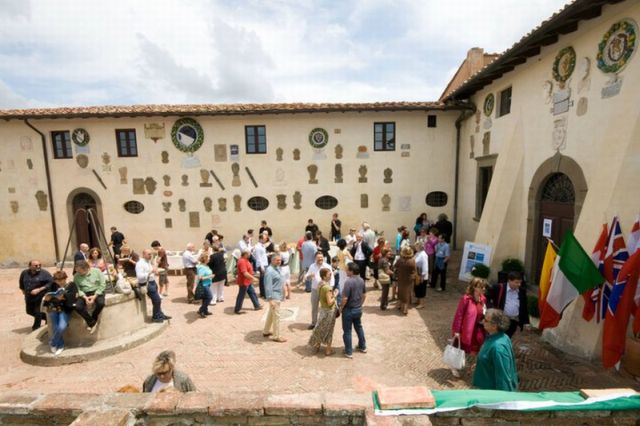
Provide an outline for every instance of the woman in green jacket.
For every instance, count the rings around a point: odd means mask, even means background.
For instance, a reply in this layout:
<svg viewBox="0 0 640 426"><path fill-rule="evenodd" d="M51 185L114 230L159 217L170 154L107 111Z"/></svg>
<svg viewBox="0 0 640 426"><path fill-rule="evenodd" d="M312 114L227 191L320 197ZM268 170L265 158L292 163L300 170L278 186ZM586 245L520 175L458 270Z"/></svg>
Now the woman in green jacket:
<svg viewBox="0 0 640 426"><path fill-rule="evenodd" d="M504 332L509 328L510 322L509 318L500 310L494 309L490 309L485 313L484 322L484 327L487 332L487 336L481 348L477 357L477 362L472 381L473 386L482 389L486 389L510 391L516 391L518 387L518 379L515 358L510 338Z"/></svg>

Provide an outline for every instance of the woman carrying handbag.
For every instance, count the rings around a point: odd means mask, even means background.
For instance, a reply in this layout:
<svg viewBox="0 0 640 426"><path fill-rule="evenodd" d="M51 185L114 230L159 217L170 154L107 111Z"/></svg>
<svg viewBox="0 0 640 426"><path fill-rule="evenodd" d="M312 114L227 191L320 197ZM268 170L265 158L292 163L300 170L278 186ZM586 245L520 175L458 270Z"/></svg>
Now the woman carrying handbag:
<svg viewBox="0 0 640 426"><path fill-rule="evenodd" d="M486 298L484 294L487 284L486 280L478 278L473 278L467 288L458 305L452 325L452 332L454 339L459 339L459 346L466 354L477 355L484 341L486 333L482 323L486 309ZM461 373L459 369L452 368L452 374L456 377L460 377Z"/></svg>

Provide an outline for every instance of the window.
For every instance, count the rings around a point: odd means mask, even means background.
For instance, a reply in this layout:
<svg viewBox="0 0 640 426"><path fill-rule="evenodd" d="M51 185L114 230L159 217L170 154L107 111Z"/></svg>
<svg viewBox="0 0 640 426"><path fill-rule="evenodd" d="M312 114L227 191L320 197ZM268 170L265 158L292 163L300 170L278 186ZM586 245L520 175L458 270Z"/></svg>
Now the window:
<svg viewBox="0 0 640 426"><path fill-rule="evenodd" d="M118 156L121 157L137 157L137 150L136 133L135 129L116 129L116 136Z"/></svg>
<svg viewBox="0 0 640 426"><path fill-rule="evenodd" d="M435 115L428 115L427 120L427 124L428 128L436 128L437 126L437 116Z"/></svg>
<svg viewBox="0 0 640 426"><path fill-rule="evenodd" d="M144 205L137 201L133 200L125 203L123 206L126 211L132 214L140 214L144 209Z"/></svg>
<svg viewBox="0 0 640 426"><path fill-rule="evenodd" d="M476 195L476 209L475 218L478 219L481 217L491 183L493 172L495 166L497 155L492 155L476 158L477 162L477 172Z"/></svg>
<svg viewBox="0 0 640 426"><path fill-rule="evenodd" d="M263 125L258 125L254 126L245 126L246 154L264 154L267 152L266 143L266 127Z"/></svg>
<svg viewBox="0 0 640 426"><path fill-rule="evenodd" d="M509 114L510 112L512 93L512 88L510 87L500 92L499 99L498 117L500 117Z"/></svg>
<svg viewBox="0 0 640 426"><path fill-rule="evenodd" d="M69 131L52 131L51 135L53 146L54 159L68 159L73 158L72 149Z"/></svg>
<svg viewBox="0 0 640 426"><path fill-rule="evenodd" d="M441 191L434 191L427 194L425 202L428 206L435 207L441 207L446 205L448 201L448 197L446 193Z"/></svg>
<svg viewBox="0 0 640 426"><path fill-rule="evenodd" d="M264 210L269 207L269 201L265 198L260 196L256 196L251 198L250 198L247 203L249 207L253 210L259 211Z"/></svg>
<svg viewBox="0 0 640 426"><path fill-rule="evenodd" d="M316 199L315 204L318 208L328 210L332 209L336 207L338 203L338 201L335 197L327 195L325 195Z"/></svg>
<svg viewBox="0 0 640 426"><path fill-rule="evenodd" d="M387 122L385 123L374 123L374 151L395 151L395 122Z"/></svg>

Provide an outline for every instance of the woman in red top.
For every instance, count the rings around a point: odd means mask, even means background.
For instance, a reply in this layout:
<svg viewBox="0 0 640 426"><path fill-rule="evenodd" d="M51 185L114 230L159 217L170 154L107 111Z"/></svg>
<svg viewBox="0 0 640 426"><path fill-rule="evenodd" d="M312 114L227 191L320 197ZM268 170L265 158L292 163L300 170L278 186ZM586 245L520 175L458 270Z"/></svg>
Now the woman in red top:
<svg viewBox="0 0 640 426"><path fill-rule="evenodd" d="M238 261L237 266L237 275L236 279L239 289L234 310L235 315L243 313L241 310L245 296L248 293L256 311L262 309L252 284L258 282L258 279L254 275L254 271L250 262L249 259L251 252L250 250L245 250Z"/></svg>
<svg viewBox="0 0 640 426"><path fill-rule="evenodd" d="M485 338L485 331L482 323L486 309L486 298L484 294L487 284L486 280L479 278L473 278L467 288L458 305L452 325L452 332L454 339L459 339L461 348L468 354L477 355ZM458 370L451 370L455 378L460 376Z"/></svg>
<svg viewBox="0 0 640 426"><path fill-rule="evenodd" d="M381 257L382 251L386 247L386 243L385 238L381 237L377 239L377 244L375 248L373 248L372 257L373 268L374 280L374 288L380 288L379 277L379 269L378 264Z"/></svg>

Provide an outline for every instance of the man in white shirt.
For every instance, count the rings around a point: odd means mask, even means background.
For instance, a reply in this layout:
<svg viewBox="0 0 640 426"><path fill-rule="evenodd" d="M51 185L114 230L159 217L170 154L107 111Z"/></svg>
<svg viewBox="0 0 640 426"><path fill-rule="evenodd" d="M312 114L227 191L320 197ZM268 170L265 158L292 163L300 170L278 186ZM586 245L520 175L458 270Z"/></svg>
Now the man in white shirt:
<svg viewBox="0 0 640 426"><path fill-rule="evenodd" d="M163 313L161 307L161 299L158 291L158 287L155 278L155 274L157 274L157 267L152 264L152 251L148 249L143 250L141 259L136 264L136 275L139 287L147 286L147 294L151 300L153 306L152 321L159 323L172 318Z"/></svg>
<svg viewBox="0 0 640 426"><path fill-rule="evenodd" d="M193 288L195 280L196 272L197 261L197 257L195 253L195 247L193 243L188 243L185 250L182 255L183 271L186 277L187 297L188 303L190 304L194 302L194 297Z"/></svg>
<svg viewBox="0 0 640 426"><path fill-rule="evenodd" d="M421 276L421 284L415 287L415 294L418 300L418 304L415 309L423 309L425 306L425 301L427 285L427 282L429 278L429 260L422 243L416 243L414 246L416 267Z"/></svg>
<svg viewBox="0 0 640 426"><path fill-rule="evenodd" d="M260 297L265 298L264 280L264 276L266 269L269 265L269 262L264 244L265 242L265 238L263 234L261 234L257 243L254 248L254 255L256 263L256 270L260 272L259 287Z"/></svg>
<svg viewBox="0 0 640 426"><path fill-rule="evenodd" d="M313 329L317 322L319 303L319 294L318 289L321 279L319 271L324 268L330 270L333 277L333 271L330 265L325 262L323 252L318 251L315 256L315 262L309 266L308 270L305 276L305 280L311 280L311 296L312 318L312 324L307 328Z"/></svg>

